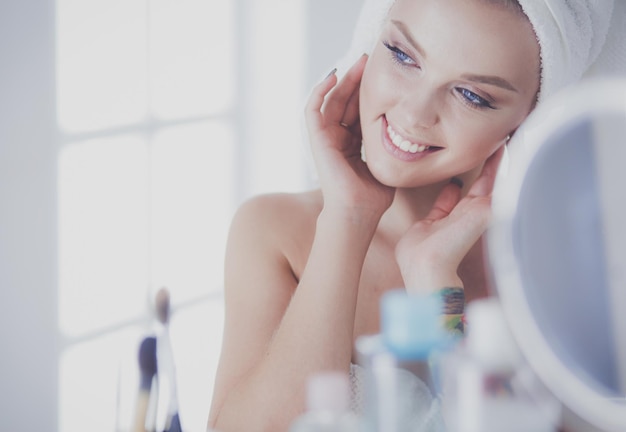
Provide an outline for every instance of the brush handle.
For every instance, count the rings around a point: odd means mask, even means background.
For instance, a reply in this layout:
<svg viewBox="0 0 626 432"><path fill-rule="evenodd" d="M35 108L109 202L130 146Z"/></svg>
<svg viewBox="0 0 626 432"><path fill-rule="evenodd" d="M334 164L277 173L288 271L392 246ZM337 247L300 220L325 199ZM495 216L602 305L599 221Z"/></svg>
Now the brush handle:
<svg viewBox="0 0 626 432"><path fill-rule="evenodd" d="M133 432L146 432L146 425L145 427L150 401L150 390L145 390L143 389L139 391L137 400L136 409L136 414Z"/></svg>

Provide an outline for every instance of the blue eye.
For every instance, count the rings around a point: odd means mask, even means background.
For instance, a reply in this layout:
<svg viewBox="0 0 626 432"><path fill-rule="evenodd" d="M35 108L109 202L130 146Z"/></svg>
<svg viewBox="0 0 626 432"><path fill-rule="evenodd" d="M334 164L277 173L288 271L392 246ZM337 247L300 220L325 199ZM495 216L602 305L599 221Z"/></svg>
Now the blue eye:
<svg viewBox="0 0 626 432"><path fill-rule="evenodd" d="M493 109L494 107L484 98L471 91L461 87L455 89L462 97L465 101L473 107L480 108L488 108Z"/></svg>
<svg viewBox="0 0 626 432"><path fill-rule="evenodd" d="M399 64L405 66L413 66L417 63L408 55L398 47L394 46L387 42L383 42L383 44L390 52L394 61Z"/></svg>

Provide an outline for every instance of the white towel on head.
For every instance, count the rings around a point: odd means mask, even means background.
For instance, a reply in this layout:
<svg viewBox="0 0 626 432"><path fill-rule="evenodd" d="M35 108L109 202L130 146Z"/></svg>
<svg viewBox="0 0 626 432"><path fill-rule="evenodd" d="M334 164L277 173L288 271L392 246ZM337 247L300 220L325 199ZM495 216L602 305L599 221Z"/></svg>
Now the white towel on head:
<svg viewBox="0 0 626 432"><path fill-rule="evenodd" d="M347 53L342 57L337 65L337 74L341 77L349 68L362 54L371 52L377 41L388 12L395 0L364 0L354 31L350 47Z"/></svg>
<svg viewBox="0 0 626 432"><path fill-rule="evenodd" d="M540 101L563 88L581 79L585 73L595 61L603 48L607 35L614 5L614 0L518 0L532 24L540 46L541 54L541 83L539 95Z"/></svg>
<svg viewBox="0 0 626 432"><path fill-rule="evenodd" d="M539 96L541 100L587 75L615 72L626 73L626 0L518 0L533 26L541 51L542 76ZM386 16L395 0L364 0L353 36L351 47L338 64L338 74L342 74L364 53L369 53L376 43Z"/></svg>
<svg viewBox="0 0 626 432"><path fill-rule="evenodd" d="M615 75L626 76L626 0L615 0L609 29L604 46L597 59L585 73L585 77L594 77L604 75Z"/></svg>

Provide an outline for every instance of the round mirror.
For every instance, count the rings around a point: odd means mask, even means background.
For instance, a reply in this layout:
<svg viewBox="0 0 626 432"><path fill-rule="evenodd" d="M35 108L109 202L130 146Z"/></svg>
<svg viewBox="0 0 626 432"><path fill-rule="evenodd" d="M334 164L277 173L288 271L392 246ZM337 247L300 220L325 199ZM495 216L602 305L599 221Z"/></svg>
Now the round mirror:
<svg viewBox="0 0 626 432"><path fill-rule="evenodd" d="M568 430L626 431L626 79L607 78L581 83L552 98L536 109L517 132L509 144L508 168L497 179L493 198L494 220L487 234L487 246L494 285L516 340L530 365L544 383L563 404L565 425Z"/></svg>

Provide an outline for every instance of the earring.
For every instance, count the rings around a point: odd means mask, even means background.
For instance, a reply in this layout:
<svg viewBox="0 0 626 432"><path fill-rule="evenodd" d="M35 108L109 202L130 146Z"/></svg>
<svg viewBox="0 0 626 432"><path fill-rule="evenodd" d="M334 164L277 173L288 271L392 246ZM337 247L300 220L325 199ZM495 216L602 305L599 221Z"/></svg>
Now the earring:
<svg viewBox="0 0 626 432"><path fill-rule="evenodd" d="M509 170L510 164L510 156L508 148L508 145L504 145L503 148L503 153L498 170L498 174L499 176L503 176L507 174ZM507 142L509 138L508 137Z"/></svg>

